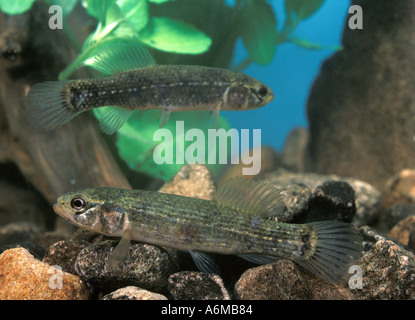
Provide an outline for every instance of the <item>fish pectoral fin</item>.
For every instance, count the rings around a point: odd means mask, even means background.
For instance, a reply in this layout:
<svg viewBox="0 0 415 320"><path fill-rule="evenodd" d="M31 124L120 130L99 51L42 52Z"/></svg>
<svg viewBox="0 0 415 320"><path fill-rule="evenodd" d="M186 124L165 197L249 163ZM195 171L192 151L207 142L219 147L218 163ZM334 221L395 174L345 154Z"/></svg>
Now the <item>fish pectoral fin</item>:
<svg viewBox="0 0 415 320"><path fill-rule="evenodd" d="M219 113L221 109L222 105L222 102L219 102L215 108L211 111L212 113L212 117L213 115L216 126L216 129L219 129L220 124L219 117Z"/></svg>
<svg viewBox="0 0 415 320"><path fill-rule="evenodd" d="M159 124L160 128L164 127L164 124L165 126L167 122L168 122L171 111L168 109L163 109L160 119L160 120Z"/></svg>
<svg viewBox="0 0 415 320"><path fill-rule="evenodd" d="M137 42L132 43L132 42L121 41L119 44L115 45L112 43L103 45L100 49L99 53L92 58L87 60L84 64L93 68L104 74L113 75L123 72L151 66L156 64L148 51L144 46Z"/></svg>
<svg viewBox="0 0 415 320"><path fill-rule="evenodd" d="M130 231L127 231L121 239L118 244L112 252L109 258L108 267L108 271L113 272L120 270L125 262L126 261L130 259L130 245L132 236Z"/></svg>
<svg viewBox="0 0 415 320"><path fill-rule="evenodd" d="M120 129L132 114L135 110L132 110L116 106L108 106L92 109L99 122L101 130L106 134L110 135L114 133Z"/></svg>
<svg viewBox="0 0 415 320"><path fill-rule="evenodd" d="M209 254L196 251L190 251L191 256L199 270L206 273L210 273L220 275L220 269L219 267L214 260Z"/></svg>
<svg viewBox="0 0 415 320"><path fill-rule="evenodd" d="M262 218L273 217L277 217L281 216L285 206L282 196L279 189L267 183L254 181L243 177L234 177L229 179L219 187L214 197L214 201L220 205L236 209L242 212L248 213Z"/></svg>
<svg viewBox="0 0 415 320"><path fill-rule="evenodd" d="M275 256L263 254L242 254L237 256L239 257L250 262L260 265L271 263L276 261L280 259L280 258Z"/></svg>

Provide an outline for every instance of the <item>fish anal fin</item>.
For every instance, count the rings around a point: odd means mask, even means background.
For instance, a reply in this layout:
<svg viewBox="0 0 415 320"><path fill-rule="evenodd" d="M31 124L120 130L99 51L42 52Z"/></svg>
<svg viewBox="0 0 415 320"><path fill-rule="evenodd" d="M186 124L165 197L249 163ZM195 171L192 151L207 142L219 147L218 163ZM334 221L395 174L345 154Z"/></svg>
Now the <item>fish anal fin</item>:
<svg viewBox="0 0 415 320"><path fill-rule="evenodd" d="M103 107L93 109L93 111L100 123L101 130L106 134L110 135L114 133L120 129L132 114L135 111L130 109L114 106L109 106Z"/></svg>
<svg viewBox="0 0 415 320"><path fill-rule="evenodd" d="M279 189L269 184L262 182L258 182L242 177L235 177L229 179L219 187L214 197L214 201L220 205L228 207L263 218L272 217L278 218L283 213L284 205Z"/></svg>
<svg viewBox="0 0 415 320"><path fill-rule="evenodd" d="M271 263L276 261L280 260L280 258L276 256L269 255L263 254L242 254L237 256L248 261L259 265Z"/></svg>
<svg viewBox="0 0 415 320"><path fill-rule="evenodd" d="M210 273L220 275L220 269L219 267L214 260L209 254L196 251L190 251L191 256L196 265L200 271L207 273Z"/></svg>

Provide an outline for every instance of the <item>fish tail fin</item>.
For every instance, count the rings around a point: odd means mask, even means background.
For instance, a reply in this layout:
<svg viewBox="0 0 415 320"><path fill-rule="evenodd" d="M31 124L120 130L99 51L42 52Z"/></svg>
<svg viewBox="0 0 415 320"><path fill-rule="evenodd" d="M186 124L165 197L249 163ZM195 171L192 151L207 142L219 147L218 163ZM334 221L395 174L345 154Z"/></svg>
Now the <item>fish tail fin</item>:
<svg viewBox="0 0 415 320"><path fill-rule="evenodd" d="M351 224L333 220L334 221L324 221L308 223L306 224L312 228L313 239L310 243L312 254L306 259L297 260L295 261L308 270L330 282L337 283L344 281L348 274L350 266L359 263L362 252L362 243L358 232Z"/></svg>
<svg viewBox="0 0 415 320"><path fill-rule="evenodd" d="M26 117L30 124L37 129L43 131L48 131L64 124L72 119L81 112L76 110L70 105L69 105L65 88L67 83L66 81L47 81L34 85L30 90L26 97Z"/></svg>

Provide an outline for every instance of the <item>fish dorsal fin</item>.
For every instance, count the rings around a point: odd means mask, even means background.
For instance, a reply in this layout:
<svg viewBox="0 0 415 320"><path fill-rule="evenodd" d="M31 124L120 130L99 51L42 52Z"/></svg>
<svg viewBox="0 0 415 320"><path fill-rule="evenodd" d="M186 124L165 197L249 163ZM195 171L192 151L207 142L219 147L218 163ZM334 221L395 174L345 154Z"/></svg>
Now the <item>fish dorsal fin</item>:
<svg viewBox="0 0 415 320"><path fill-rule="evenodd" d="M93 111L100 123L101 130L106 134L110 135L114 133L120 129L128 119L134 111L129 109L124 108L115 106L108 106L106 107L102 107L93 109Z"/></svg>
<svg viewBox="0 0 415 320"><path fill-rule="evenodd" d="M264 218L269 217L276 217L281 216L284 206L279 189L273 186L263 182L258 182L241 177L235 177L229 179L219 187L214 197L214 201L220 205L228 207L247 213Z"/></svg>
<svg viewBox="0 0 415 320"><path fill-rule="evenodd" d="M146 48L138 42L123 42L116 45L112 44L104 45L96 55L92 58L87 60L85 64L95 69L104 74L110 75L114 75L122 72L151 66L155 64L154 60Z"/></svg>

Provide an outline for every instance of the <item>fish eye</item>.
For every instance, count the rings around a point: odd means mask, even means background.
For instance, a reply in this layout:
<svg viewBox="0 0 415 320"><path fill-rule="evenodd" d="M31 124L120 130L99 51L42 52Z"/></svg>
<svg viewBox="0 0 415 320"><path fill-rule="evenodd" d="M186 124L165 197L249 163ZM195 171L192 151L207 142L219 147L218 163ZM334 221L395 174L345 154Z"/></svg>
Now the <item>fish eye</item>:
<svg viewBox="0 0 415 320"><path fill-rule="evenodd" d="M258 93L259 97L263 98L268 94L268 90L267 88L263 86L264 87L260 87L258 91Z"/></svg>
<svg viewBox="0 0 415 320"><path fill-rule="evenodd" d="M86 202L83 198L78 196L72 199L70 204L72 208L78 212L82 211L86 206Z"/></svg>

